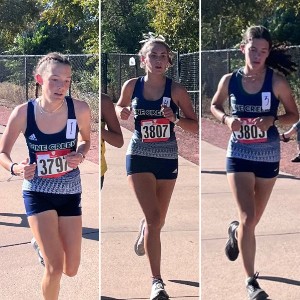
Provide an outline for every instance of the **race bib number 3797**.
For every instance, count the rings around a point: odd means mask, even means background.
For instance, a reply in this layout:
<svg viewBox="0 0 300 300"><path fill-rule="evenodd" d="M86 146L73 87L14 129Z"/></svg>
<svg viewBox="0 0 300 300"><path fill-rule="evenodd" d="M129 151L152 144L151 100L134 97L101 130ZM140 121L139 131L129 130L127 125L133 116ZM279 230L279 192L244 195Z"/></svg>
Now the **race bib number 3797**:
<svg viewBox="0 0 300 300"><path fill-rule="evenodd" d="M170 122L169 120L164 118L159 118L161 119L157 119L143 120L141 121L141 125L142 141L145 142L160 142L167 141L170 137Z"/></svg>
<svg viewBox="0 0 300 300"><path fill-rule="evenodd" d="M260 143L267 142L267 131L263 131L258 128L254 123L254 119L250 118L243 118L241 119L242 123L240 131L235 131L234 133L236 138L242 143Z"/></svg>
<svg viewBox="0 0 300 300"><path fill-rule="evenodd" d="M39 177L48 178L54 178L59 177L63 175L72 170L72 168L68 167L66 159L66 154L70 153L70 149L66 149L64 150L60 150L41 152L36 153L37 163L37 169L38 175Z"/></svg>

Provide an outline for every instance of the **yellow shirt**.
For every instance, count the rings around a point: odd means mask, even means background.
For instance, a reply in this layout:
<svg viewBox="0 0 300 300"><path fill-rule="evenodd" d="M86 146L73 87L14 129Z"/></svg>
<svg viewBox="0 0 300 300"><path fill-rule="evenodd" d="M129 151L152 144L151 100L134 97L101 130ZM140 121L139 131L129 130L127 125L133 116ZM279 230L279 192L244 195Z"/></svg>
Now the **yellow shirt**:
<svg viewBox="0 0 300 300"><path fill-rule="evenodd" d="M102 138L101 140L101 178L104 175L107 170L107 165L105 157L105 142ZM105 123L104 121L101 121L101 128L104 128L106 124Z"/></svg>

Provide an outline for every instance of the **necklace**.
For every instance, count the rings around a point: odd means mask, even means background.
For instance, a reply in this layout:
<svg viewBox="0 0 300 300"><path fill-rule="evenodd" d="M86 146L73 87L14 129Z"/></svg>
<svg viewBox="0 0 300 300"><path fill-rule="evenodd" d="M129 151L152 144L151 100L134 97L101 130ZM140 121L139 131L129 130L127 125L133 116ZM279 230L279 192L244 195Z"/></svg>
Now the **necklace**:
<svg viewBox="0 0 300 300"><path fill-rule="evenodd" d="M65 102L65 98L62 102L55 110L51 111L47 111L43 109L41 105L40 100L38 101L39 103L40 113L43 114L43 113L46 114L50 114L54 113L60 109L64 104Z"/></svg>
<svg viewBox="0 0 300 300"><path fill-rule="evenodd" d="M255 81L256 80L263 74L265 70L264 70L259 73L253 74L254 75L249 75L245 74L243 70L241 69L239 69L238 72L243 78L243 80L247 81L247 80L251 81Z"/></svg>

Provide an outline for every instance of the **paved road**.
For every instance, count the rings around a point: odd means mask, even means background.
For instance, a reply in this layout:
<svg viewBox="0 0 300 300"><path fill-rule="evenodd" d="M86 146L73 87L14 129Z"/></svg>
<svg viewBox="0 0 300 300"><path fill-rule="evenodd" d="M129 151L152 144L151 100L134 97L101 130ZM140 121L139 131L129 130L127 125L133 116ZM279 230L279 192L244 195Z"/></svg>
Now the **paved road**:
<svg viewBox="0 0 300 300"><path fill-rule="evenodd" d="M0 300L37 300L42 299L40 291L40 283L43 272L43 267L39 265L36 254L31 246L30 242L32 235L28 225L23 205L21 190L22 180L17 177L10 179L10 174L2 168L0 170L0 197L1 201L0 208ZM82 175L83 192L83 229L82 262L77 276L73 278L63 277L61 287L60 300L95 300L99 299L99 245L98 241L99 237L99 179L99 166L86 160L80 167ZM23 136L21 136L16 142L12 156L15 161L22 161L27 152ZM1 125L0 132L4 132Z"/></svg>
<svg viewBox="0 0 300 300"><path fill-rule="evenodd" d="M137 235L139 222L142 217L141 210L132 192L128 187L125 170L125 155L131 132L122 128L125 144L120 150L107 145L107 158L109 169L105 177L105 182L101 197L101 295L101 299L149 299L151 286L150 270L146 257L137 257L133 250L133 245ZM166 285L166 289L173 299L199 299L199 170L198 166L180 158L179 163L179 175L170 206L165 226L162 233L162 274Z"/></svg>
<svg viewBox="0 0 300 300"><path fill-rule="evenodd" d="M202 300L210 300L214 299L223 300L247 300L242 265L240 258L233 262L228 261L224 253L224 248L227 238L227 227L232 220L237 219L237 211L228 186L225 171L225 151L202 140L201 145L202 160L201 167L202 171L201 179L201 272ZM300 274L299 270L300 256L300 220L299 216L300 208L300 181L292 176L281 173L278 179L265 212L256 230L257 238L256 268L260 273L260 284L270 296L271 300L300 300Z"/></svg>

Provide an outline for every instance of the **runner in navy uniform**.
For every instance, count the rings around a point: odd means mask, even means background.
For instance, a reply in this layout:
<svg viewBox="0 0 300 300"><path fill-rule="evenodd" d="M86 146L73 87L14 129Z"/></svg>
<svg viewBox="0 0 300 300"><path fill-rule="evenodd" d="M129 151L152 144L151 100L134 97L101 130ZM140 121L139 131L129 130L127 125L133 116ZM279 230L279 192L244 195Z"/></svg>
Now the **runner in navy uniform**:
<svg viewBox="0 0 300 300"><path fill-rule="evenodd" d="M28 221L35 239L34 243L35 247L39 246L45 269L42 281L42 291L44 299L54 300L58 298L61 278L63 273L69 276L76 276L80 261L82 231L81 204L81 186L80 173L78 166L84 159L90 147L90 110L87 103L65 96L70 86L71 78L71 67L69 61L58 53L50 53L39 60L36 70L35 77L38 84L42 86L42 96L18 106L13 110L1 140L0 149L0 164L13 175L24 178L22 190ZM21 162L14 162L10 155L15 142L21 132L25 135L30 157Z"/></svg>
<svg viewBox="0 0 300 300"><path fill-rule="evenodd" d="M161 275L161 250L160 233L164 224L169 204L178 173L178 155L177 144L174 129L175 124L185 130L196 133L198 132L198 124L197 117L193 110L190 98L185 88L178 83L173 81L165 76L165 72L172 63L172 54L171 50L162 37L154 37L150 35L140 51L141 65L146 70L146 76L128 80L123 86L120 98L116 107L117 114L122 120L127 120L132 112L134 116L135 130L127 150L126 161L128 180L142 208L145 218L141 222L139 235L135 247L135 252L139 255L147 254L150 264L153 279L150 299L168 299L168 295L164 288L164 284ZM185 116L179 118L178 111L179 107Z"/></svg>
<svg viewBox="0 0 300 300"><path fill-rule="evenodd" d="M246 31L241 49L245 56L245 66L232 73L224 75L220 81L217 91L212 100L211 109L214 116L223 123L227 125L232 132L227 151L227 178L234 197L237 203L239 215L239 221L233 221L228 228L229 237L225 249L225 253L230 260L236 260L240 251L246 276L246 286L249 299L266 299L268 295L257 283L258 273L255 273L254 265L256 248L255 239L255 229L263 213L269 199L279 171L280 151L280 141L277 129L274 124L277 120L282 124L289 124L295 122L298 118L298 113L291 89L285 77L273 70L277 70L286 75L295 70L294 65L282 49L272 49L271 37L267 29L262 26L253 26ZM225 113L223 105L229 95L232 112L230 116ZM284 105L285 113L277 116L277 110L280 102Z"/></svg>

